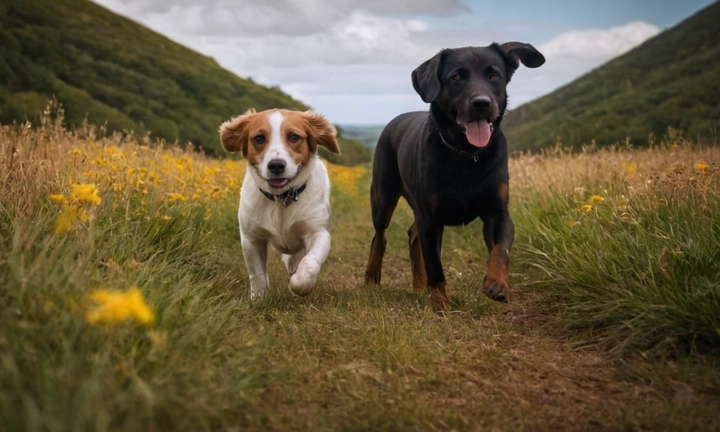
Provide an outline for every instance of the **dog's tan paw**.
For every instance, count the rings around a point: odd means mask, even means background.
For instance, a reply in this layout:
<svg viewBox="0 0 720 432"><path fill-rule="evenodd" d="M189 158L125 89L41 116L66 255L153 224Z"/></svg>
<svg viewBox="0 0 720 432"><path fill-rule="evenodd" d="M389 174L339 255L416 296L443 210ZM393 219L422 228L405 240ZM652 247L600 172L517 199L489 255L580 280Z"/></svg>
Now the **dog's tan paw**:
<svg viewBox="0 0 720 432"><path fill-rule="evenodd" d="M506 283L486 276L483 282L483 293L487 296L493 300L504 303L508 302L509 298L509 289Z"/></svg>

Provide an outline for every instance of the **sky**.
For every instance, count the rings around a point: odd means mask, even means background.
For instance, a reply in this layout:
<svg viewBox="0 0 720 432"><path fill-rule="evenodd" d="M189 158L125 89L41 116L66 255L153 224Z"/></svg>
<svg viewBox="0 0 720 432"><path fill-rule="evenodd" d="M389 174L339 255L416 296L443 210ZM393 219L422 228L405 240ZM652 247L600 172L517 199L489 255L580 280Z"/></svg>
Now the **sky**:
<svg viewBox="0 0 720 432"><path fill-rule="evenodd" d="M276 86L327 117L333 123L344 125L382 125L403 112L429 109L413 89L410 76L415 68L444 48L478 46L515 41L530 43L546 56L546 64L537 69L519 68L508 87L510 109L549 93L680 22L710 4L712 0L548 0L542 1L414 0L93 0L99 4L214 59L223 67L240 76L268 86Z"/></svg>

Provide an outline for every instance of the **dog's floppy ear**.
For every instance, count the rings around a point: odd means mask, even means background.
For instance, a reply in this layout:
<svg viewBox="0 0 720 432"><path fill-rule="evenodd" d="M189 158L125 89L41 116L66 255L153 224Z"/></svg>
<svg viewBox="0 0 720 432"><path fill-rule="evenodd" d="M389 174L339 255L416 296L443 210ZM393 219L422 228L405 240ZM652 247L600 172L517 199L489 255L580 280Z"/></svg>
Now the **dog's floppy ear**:
<svg viewBox="0 0 720 432"><path fill-rule="evenodd" d="M531 68L536 68L544 64L545 60L544 56L531 45L526 43L516 42L509 42L499 45L499 49L510 57L514 64L514 69L518 69L520 61L525 66Z"/></svg>
<svg viewBox="0 0 720 432"><path fill-rule="evenodd" d="M424 102L429 103L433 102L438 96L440 91L441 85L438 74L443 55L442 51L420 65L412 73L412 83L415 90L421 97Z"/></svg>
<svg viewBox="0 0 720 432"><path fill-rule="evenodd" d="M251 108L243 114L221 124L219 130L221 142L224 149L228 152L234 152L241 151L245 157L248 149L247 124L256 112L255 108Z"/></svg>
<svg viewBox="0 0 720 432"><path fill-rule="evenodd" d="M309 143L312 151L315 152L318 145L324 147L333 153L340 154L340 151L336 137L337 133L336 129L323 115L309 110L302 113L308 125Z"/></svg>

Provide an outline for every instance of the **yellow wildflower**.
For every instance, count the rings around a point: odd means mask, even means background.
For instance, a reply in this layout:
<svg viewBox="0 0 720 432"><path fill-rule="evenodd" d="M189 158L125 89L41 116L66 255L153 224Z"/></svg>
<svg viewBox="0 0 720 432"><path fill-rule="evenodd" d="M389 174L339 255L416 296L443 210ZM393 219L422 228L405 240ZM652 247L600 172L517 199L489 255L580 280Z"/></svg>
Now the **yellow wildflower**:
<svg viewBox="0 0 720 432"><path fill-rule="evenodd" d="M94 184L73 184L71 186L73 190L73 195L71 195L71 199L76 199L81 202L85 202L97 204L97 205L101 204L101 199L97 190Z"/></svg>
<svg viewBox="0 0 720 432"><path fill-rule="evenodd" d="M326 167L331 180L332 187L336 189L352 195L357 195L357 189L358 183L365 173L365 168L361 165L353 167L348 167L337 165L330 163L325 163Z"/></svg>
<svg viewBox="0 0 720 432"><path fill-rule="evenodd" d="M63 194L53 194L55 195L50 195L50 199L55 202L66 206L70 204L69 203L66 198Z"/></svg>
<svg viewBox="0 0 720 432"><path fill-rule="evenodd" d="M179 193L170 193L168 197L168 201L172 202L176 201L180 201L184 202L188 200L187 199L183 194Z"/></svg>
<svg viewBox="0 0 720 432"><path fill-rule="evenodd" d="M593 210L593 206L589 204L588 204L581 206L580 210L586 212L584 213L589 213Z"/></svg>
<svg viewBox="0 0 720 432"><path fill-rule="evenodd" d="M709 174L710 170L708 165L703 163L697 163L694 168L703 174Z"/></svg>
<svg viewBox="0 0 720 432"><path fill-rule="evenodd" d="M88 323L93 324L102 323L110 325L116 324L130 318L134 318L141 323L148 324L154 321L154 313L146 304L140 290L136 287L132 287L125 292L112 291L103 289L95 290L90 296L90 300L96 303L96 307L86 313L86 319Z"/></svg>
<svg viewBox="0 0 720 432"><path fill-rule="evenodd" d="M159 216L160 219L166 221L170 220L171 218L170 216L166 215L163 215Z"/></svg>
<svg viewBox="0 0 720 432"><path fill-rule="evenodd" d="M623 162L621 163L622 167L626 169L629 174L635 174L637 170L637 164L634 162L621 161Z"/></svg>
<svg viewBox="0 0 720 432"><path fill-rule="evenodd" d="M574 220L573 220L569 222L570 227L574 227L580 224L580 221Z"/></svg>
<svg viewBox="0 0 720 432"><path fill-rule="evenodd" d="M594 195L590 197L589 201L592 205L593 204L605 201L605 198L599 195Z"/></svg>
<svg viewBox="0 0 720 432"><path fill-rule="evenodd" d="M80 215L80 213L83 213L79 205L69 206L70 205L65 205L63 210L56 220L54 230L55 234L63 234L69 231L71 227L74 222Z"/></svg>

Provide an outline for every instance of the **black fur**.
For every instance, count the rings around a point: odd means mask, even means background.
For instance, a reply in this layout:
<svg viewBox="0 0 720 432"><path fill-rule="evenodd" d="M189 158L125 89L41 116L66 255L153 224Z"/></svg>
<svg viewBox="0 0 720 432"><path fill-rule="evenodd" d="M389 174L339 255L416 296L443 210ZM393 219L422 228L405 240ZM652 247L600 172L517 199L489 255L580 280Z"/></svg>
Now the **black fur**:
<svg viewBox="0 0 720 432"><path fill-rule="evenodd" d="M372 217L375 231L366 273L366 283L379 283L385 244L385 233L400 196L405 198L413 210L415 221L408 231L413 267L413 284L415 289L427 288L431 293L432 306L438 310L446 307L445 278L440 257L443 227L466 224L479 217L483 222L484 240L489 252L488 273L483 283L483 292L497 301L508 301L507 271L514 230L508 211L508 150L501 126L507 103L506 86L520 63L533 68L544 64L545 58L529 44L511 42L506 44L443 50L413 71L411 83L424 101L430 103L430 112L411 112L400 115L391 121L382 132L375 151L371 192ZM493 130L489 143L480 149L468 143L463 124L472 121L491 121Z"/></svg>

